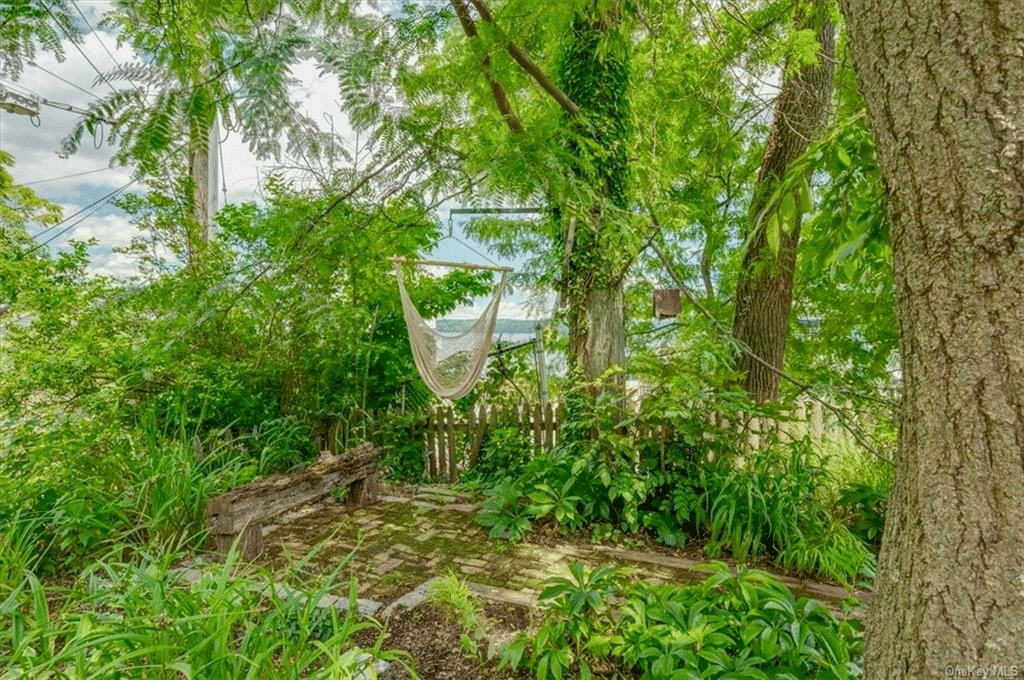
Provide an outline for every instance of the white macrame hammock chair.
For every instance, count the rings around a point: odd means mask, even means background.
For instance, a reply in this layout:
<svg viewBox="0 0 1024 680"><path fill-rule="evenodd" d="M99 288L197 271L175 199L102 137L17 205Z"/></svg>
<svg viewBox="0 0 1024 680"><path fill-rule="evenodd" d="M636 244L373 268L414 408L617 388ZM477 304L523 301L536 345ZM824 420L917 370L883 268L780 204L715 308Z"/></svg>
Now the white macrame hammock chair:
<svg viewBox="0 0 1024 680"><path fill-rule="evenodd" d="M512 269L507 267L464 264L430 260L408 260L404 258L391 258L394 265L410 342L418 371L429 389L441 399L454 400L469 394L482 373L486 363L507 275ZM405 285L402 265L406 263L468 269L480 269L500 272L501 276L489 303L478 320L465 332L453 335L439 333L424 320L410 298Z"/></svg>

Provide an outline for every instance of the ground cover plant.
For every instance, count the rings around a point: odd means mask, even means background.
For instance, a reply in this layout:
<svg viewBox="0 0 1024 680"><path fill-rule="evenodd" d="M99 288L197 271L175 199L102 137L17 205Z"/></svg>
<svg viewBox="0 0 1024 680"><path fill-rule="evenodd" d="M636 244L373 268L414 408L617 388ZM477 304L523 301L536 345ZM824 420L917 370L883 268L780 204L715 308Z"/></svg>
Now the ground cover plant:
<svg viewBox="0 0 1024 680"><path fill-rule="evenodd" d="M503 654L504 663L529 668L537 679L636 677L645 680L696 680L702 678L742 678L751 680L825 678L830 680L860 677L863 648L860 621L839 618L816 601L797 597L765 572L740 568L735 572L720 562L701 566L710 573L702 583L691 586L634 584L621 570L605 567L589 572L576 563L568 578L549 580L540 595L543 616L536 634L520 636Z"/></svg>

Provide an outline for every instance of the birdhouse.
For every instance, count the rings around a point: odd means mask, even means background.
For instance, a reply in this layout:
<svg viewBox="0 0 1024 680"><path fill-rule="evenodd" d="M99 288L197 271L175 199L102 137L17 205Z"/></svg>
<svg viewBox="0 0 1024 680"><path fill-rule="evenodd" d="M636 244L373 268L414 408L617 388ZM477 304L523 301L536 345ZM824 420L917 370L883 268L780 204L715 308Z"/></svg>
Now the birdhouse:
<svg viewBox="0 0 1024 680"><path fill-rule="evenodd" d="M672 318L678 317L681 312L681 291L678 289L657 289L653 291L653 306L654 314L657 319Z"/></svg>

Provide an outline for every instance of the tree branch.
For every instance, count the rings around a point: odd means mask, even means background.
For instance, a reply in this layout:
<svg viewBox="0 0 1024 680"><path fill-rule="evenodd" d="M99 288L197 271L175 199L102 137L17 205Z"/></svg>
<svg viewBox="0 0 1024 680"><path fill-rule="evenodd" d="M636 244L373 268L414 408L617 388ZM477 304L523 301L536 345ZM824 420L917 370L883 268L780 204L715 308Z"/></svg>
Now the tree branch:
<svg viewBox="0 0 1024 680"><path fill-rule="evenodd" d="M892 465L893 461L884 456L866 439L861 431L851 423L841 409L814 394L812 390L813 386L797 379L784 371L765 361L743 344L736 342L741 351L779 376L797 387L811 399L819 403L836 416L841 426L845 429L869 452L880 460ZM697 298L689 289L678 275L673 264L660 246L652 240L649 245L659 257L669 275L686 299L704 316L708 319L719 333L731 338L731 334ZM648 213L656 229L656 233L661 233L661 225L652 208L648 206Z"/></svg>
<svg viewBox="0 0 1024 680"><path fill-rule="evenodd" d="M523 127L521 122L512 110L508 97L503 87L493 77L491 73L491 63L489 55L485 53L480 60L481 69L490 87L494 99L498 109L509 128L514 133L523 133ZM471 43L478 35L475 24L464 1L465 0L452 0L456 13L466 35Z"/></svg>
<svg viewBox="0 0 1024 680"><path fill-rule="evenodd" d="M497 29L497 33L502 39L509 54L535 81L546 92L572 117L580 116L581 110L543 71L530 57L501 31ZM486 4L481 0L469 0L479 13L482 20L493 25L497 28L492 15ZM462 4L462 0L453 0L453 3Z"/></svg>

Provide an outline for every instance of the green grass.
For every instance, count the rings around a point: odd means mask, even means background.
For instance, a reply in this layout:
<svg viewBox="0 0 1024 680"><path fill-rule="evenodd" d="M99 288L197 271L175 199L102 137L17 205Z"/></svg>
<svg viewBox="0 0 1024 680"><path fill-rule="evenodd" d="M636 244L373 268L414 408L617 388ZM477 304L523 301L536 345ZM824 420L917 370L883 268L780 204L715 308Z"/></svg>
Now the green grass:
<svg viewBox="0 0 1024 680"><path fill-rule="evenodd" d="M316 605L334 586L333 575L311 591L278 588L264 571L240 577L235 552L191 584L170 567L181 555L144 555L136 562L100 561L82 573L74 585L66 588L42 583L30 572L0 604L0 680L29 677L71 677L83 680L107 678L206 679L351 678L380 659L408 666L408 655L383 649L383 631L377 623L359 618L354 604L357 590L354 580L348 584L349 606L343 614L333 607L322 609ZM376 641L368 648L353 644L352 635L367 628L376 630Z"/></svg>

